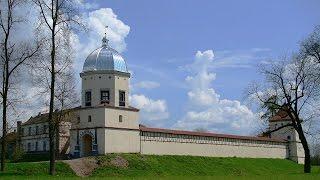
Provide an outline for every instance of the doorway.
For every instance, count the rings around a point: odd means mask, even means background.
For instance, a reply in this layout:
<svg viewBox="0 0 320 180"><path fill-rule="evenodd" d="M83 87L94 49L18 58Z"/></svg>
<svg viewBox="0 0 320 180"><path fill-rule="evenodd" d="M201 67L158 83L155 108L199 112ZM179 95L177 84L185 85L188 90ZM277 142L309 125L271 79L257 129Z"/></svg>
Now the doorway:
<svg viewBox="0 0 320 180"><path fill-rule="evenodd" d="M82 147L83 152L83 156L90 156L92 151L92 137L90 135L86 134L87 135L84 135L82 139L83 139L83 149Z"/></svg>

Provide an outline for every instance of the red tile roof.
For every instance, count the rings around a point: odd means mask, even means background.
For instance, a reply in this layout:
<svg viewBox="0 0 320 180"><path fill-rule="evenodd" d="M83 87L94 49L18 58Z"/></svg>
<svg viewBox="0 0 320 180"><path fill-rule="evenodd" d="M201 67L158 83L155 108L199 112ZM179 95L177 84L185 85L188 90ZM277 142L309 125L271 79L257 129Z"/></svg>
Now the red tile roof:
<svg viewBox="0 0 320 180"><path fill-rule="evenodd" d="M285 140L272 138L264 137L246 136L231 135L225 134L219 134L207 132L199 132L191 131L177 130L165 129L157 128L153 128L147 127L143 125L140 125L140 130L144 132L154 132L165 133L181 135L192 135L197 136L214 137L227 138L232 139L251 140L262 141L281 142L286 142Z"/></svg>
<svg viewBox="0 0 320 180"><path fill-rule="evenodd" d="M291 121L291 119L286 111L282 110L280 110L274 115L276 116L271 117L269 120L269 122L284 121Z"/></svg>
<svg viewBox="0 0 320 180"><path fill-rule="evenodd" d="M125 110L139 112L140 110L131 106L127 107L120 107L112 105L105 103L104 104L100 104L95 106L82 107L78 107L79 109L83 109L98 108L105 108L116 109Z"/></svg>

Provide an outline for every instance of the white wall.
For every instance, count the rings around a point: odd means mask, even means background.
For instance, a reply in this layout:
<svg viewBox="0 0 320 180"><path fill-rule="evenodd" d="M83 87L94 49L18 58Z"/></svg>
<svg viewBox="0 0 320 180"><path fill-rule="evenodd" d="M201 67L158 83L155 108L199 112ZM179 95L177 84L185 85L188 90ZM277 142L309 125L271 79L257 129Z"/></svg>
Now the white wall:
<svg viewBox="0 0 320 180"><path fill-rule="evenodd" d="M105 153L139 153L140 151L140 141L139 130L110 129L105 129Z"/></svg>
<svg viewBox="0 0 320 180"><path fill-rule="evenodd" d="M256 144L240 145L233 145L233 143L225 144L203 144L193 143L177 142L151 141L145 140L141 142L141 154L169 155L185 155L200 156L223 157L238 157L261 158L279 158L283 159L287 158L287 147L285 143L281 145Z"/></svg>
<svg viewBox="0 0 320 180"><path fill-rule="evenodd" d="M86 91L91 91L92 100L91 102L91 106L95 106L100 104L100 91L103 90L109 90L110 94L110 105L119 107L119 90L124 91L125 91L126 100L125 107L129 107L129 84L130 74L113 72L109 71L96 71L93 73L94 72L89 72L81 73L82 83L82 93L81 97L82 103L82 107L85 107L85 101L84 97Z"/></svg>
<svg viewBox="0 0 320 180"><path fill-rule="evenodd" d="M288 154L289 158L290 159L300 164L304 164L304 159L305 155L304 154L304 150L300 140L297 132L293 127L289 126L276 131L271 133L271 137L274 138L285 139L287 140L289 144L288 146L289 156ZM284 125L291 123L290 121L276 121L274 122L269 122L270 130L273 130Z"/></svg>

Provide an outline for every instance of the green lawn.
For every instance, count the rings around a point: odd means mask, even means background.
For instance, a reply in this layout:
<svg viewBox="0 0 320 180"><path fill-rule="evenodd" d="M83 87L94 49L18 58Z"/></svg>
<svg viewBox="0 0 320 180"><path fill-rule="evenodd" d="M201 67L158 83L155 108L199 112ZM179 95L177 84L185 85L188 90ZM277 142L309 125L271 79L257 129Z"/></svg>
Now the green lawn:
<svg viewBox="0 0 320 180"><path fill-rule="evenodd" d="M75 173L72 170L67 164L61 162L57 162L56 165L56 171L57 173L55 177L52 177L48 175L49 162L21 162L19 163L7 163L6 166L6 171L7 172L3 173L0 172L0 179L41 179L54 178L54 179L62 177L70 177L68 178L76 177Z"/></svg>
<svg viewBox="0 0 320 180"><path fill-rule="evenodd" d="M217 176L222 177L229 176L236 177L263 176L269 177L272 176L288 176L303 175L303 166L288 160L274 159L261 159L239 158L222 158L204 157L182 156L160 156L150 155L128 154L122 154L121 156L127 160L128 160L129 164L128 168L121 168L110 165L109 161L118 155L112 154L110 155L97 157L100 162L105 165L100 167L93 172L92 177L102 177L106 176L117 177L164 177L180 176L195 177L200 176L204 177ZM311 176L314 176L320 179L320 167L315 167Z"/></svg>
<svg viewBox="0 0 320 180"><path fill-rule="evenodd" d="M303 166L287 160L273 159L260 159L238 158L221 158L203 157L181 156L160 156L150 155L128 154L108 154L110 155L96 157L100 165L91 175L89 179L103 179L107 177L113 179L123 178L130 179L189 179L276 179L320 179L320 167L313 167L313 172L307 175L303 174ZM0 173L0 179L76 179L78 178L67 165L61 162L57 163L57 175L53 177L47 175L48 167L48 162L41 162L37 163L27 162L22 163L7 163L7 173ZM118 155L127 160L129 164L128 167L117 167L109 163Z"/></svg>

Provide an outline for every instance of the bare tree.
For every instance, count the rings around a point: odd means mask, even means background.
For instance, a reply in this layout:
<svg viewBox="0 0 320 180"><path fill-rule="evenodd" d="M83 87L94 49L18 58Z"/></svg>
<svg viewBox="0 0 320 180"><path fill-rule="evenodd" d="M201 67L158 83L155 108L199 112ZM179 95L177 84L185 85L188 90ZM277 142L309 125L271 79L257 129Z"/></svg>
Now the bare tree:
<svg viewBox="0 0 320 180"><path fill-rule="evenodd" d="M314 30L306 39L301 42L300 47L300 54L304 59L311 58L317 62L320 63L320 25L317 25Z"/></svg>
<svg viewBox="0 0 320 180"><path fill-rule="evenodd" d="M47 32L48 46L47 50L50 55L50 60L48 64L44 64L45 69L49 72L50 79L46 82L48 85L50 91L49 110L49 125L50 167L49 173L54 176L55 172L55 150L56 148L55 143L56 127L53 115L54 114L56 85L56 77L57 73L63 71L64 63L63 58L59 58L63 55L65 46L70 46L70 43L67 42L70 38L70 33L75 25L79 25L81 26L79 13L76 8L75 0L33 0L39 11L41 23L39 28L45 32Z"/></svg>
<svg viewBox="0 0 320 180"><path fill-rule="evenodd" d="M266 80L263 85L259 84L254 84L250 90L249 94L260 101L261 105L266 108L271 107L273 111L285 111L291 119L291 123L281 126L270 132L276 131L289 126L293 127L297 132L302 144L304 150L305 156L304 173L311 173L310 156L310 151L306 136L310 132L310 128L314 125L312 119L314 117L310 109L317 108L316 104L320 96L319 86L320 82L320 77L315 74L314 64L297 57L292 57L292 60L288 61L285 59L282 61L263 67L261 72L265 76Z"/></svg>
<svg viewBox="0 0 320 180"><path fill-rule="evenodd" d="M66 62L70 62L69 63L65 63L65 66L64 71L60 71L57 75L57 80L55 96L55 105L56 109L60 109L58 110L54 117L56 133L56 156L59 157L60 153L59 148L60 150L59 144L60 146L60 133L62 133L63 129L60 129L60 127L64 128L69 123L70 123L74 116L73 115L74 111L73 110L74 107L79 104L79 98L78 94L76 90L76 83L75 83L72 59L74 59L67 56ZM70 56L72 56L71 53Z"/></svg>
<svg viewBox="0 0 320 180"><path fill-rule="evenodd" d="M1 83L1 88L0 92L2 107L2 130L1 163L1 171L5 171L5 167L6 143L6 138L8 130L8 122L7 115L9 106L13 107L15 101L14 97L11 93L15 92L15 85L19 70L24 63L32 58L38 51L40 47L40 43L34 46L30 43L16 41L13 37L14 37L14 30L19 24L23 23L24 19L20 17L17 13L18 8L25 2L21 0L7 0L5 1L0 1L0 41L0 53L1 59L0 63Z"/></svg>

